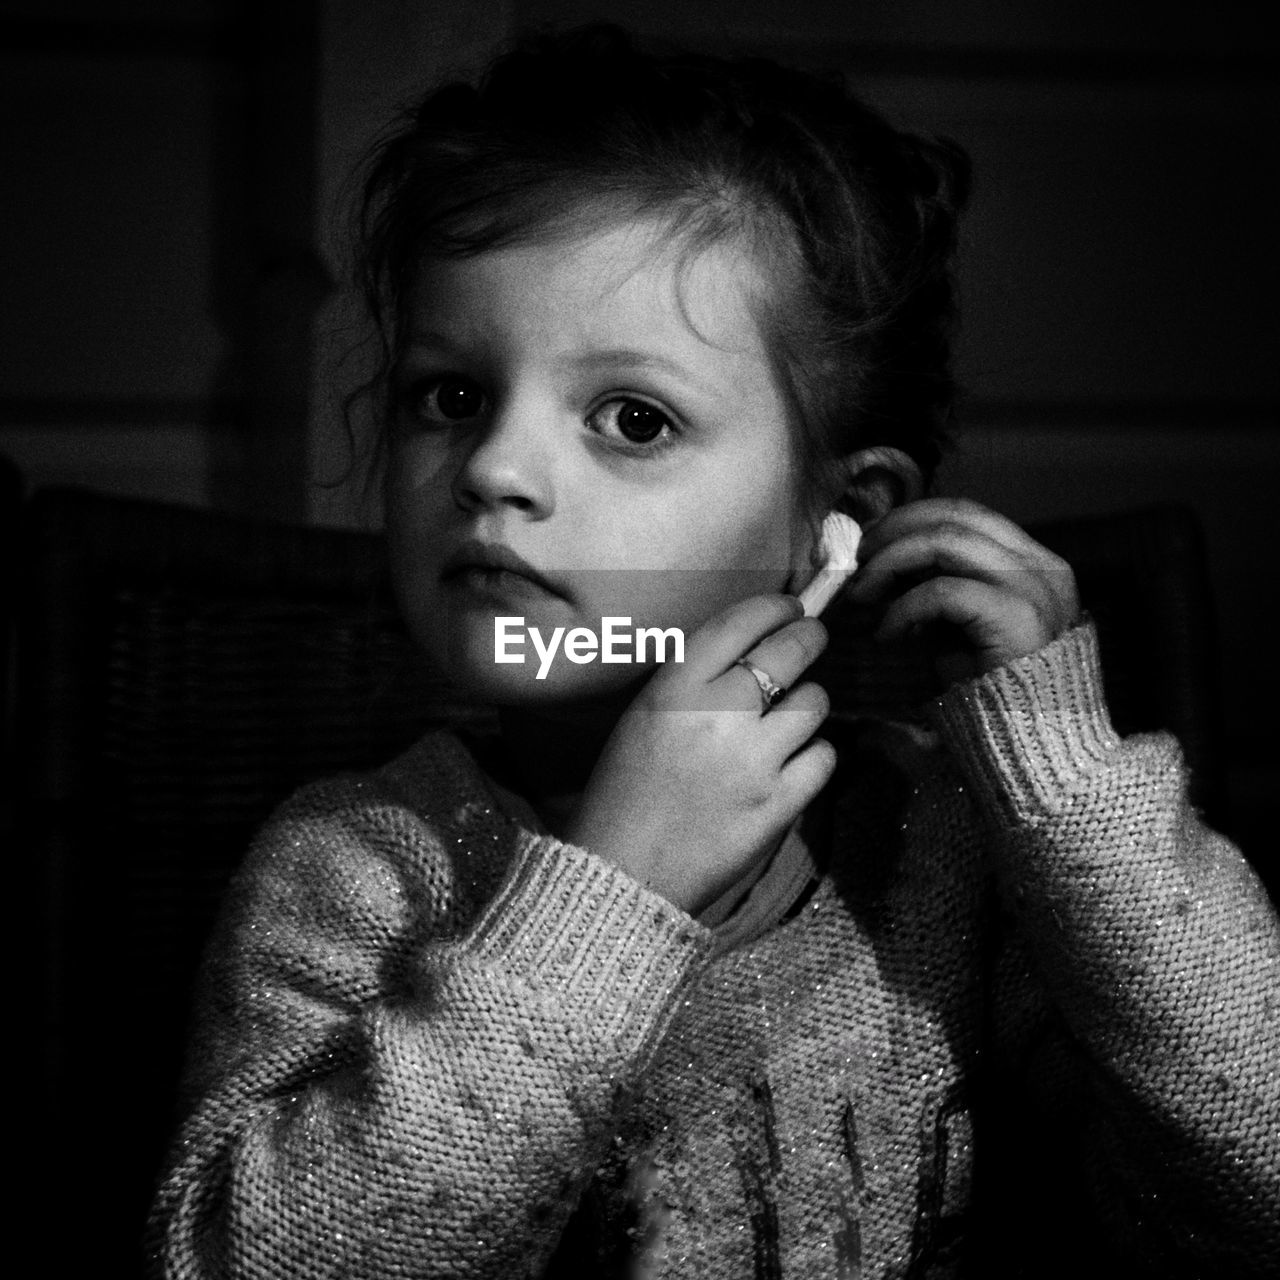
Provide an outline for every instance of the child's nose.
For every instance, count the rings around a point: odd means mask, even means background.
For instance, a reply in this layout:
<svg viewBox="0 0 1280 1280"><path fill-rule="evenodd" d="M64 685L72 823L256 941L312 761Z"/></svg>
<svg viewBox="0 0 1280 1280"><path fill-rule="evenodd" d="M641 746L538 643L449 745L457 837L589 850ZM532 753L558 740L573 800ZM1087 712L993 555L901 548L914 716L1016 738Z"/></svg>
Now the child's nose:
<svg viewBox="0 0 1280 1280"><path fill-rule="evenodd" d="M523 411L515 405L494 416L464 458L453 482L453 493L458 505L468 512L489 507L509 506L537 518L548 516L555 506L546 426L535 411Z"/></svg>

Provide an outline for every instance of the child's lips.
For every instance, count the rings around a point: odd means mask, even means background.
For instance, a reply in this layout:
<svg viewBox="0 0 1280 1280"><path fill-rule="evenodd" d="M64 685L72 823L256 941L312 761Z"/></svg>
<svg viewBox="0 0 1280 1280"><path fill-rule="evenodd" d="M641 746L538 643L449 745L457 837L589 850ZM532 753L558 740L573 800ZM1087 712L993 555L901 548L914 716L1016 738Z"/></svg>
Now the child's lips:
<svg viewBox="0 0 1280 1280"><path fill-rule="evenodd" d="M447 585L455 585L476 593L502 598L529 599L543 599L548 595L563 598L563 592L514 551L502 545L472 542L465 545L448 557L441 573L441 581Z"/></svg>
<svg viewBox="0 0 1280 1280"><path fill-rule="evenodd" d="M546 600L552 593L545 587L526 576L508 570L474 566L469 566L447 575L445 581L448 585L460 588L472 594L486 597L499 603L522 601Z"/></svg>

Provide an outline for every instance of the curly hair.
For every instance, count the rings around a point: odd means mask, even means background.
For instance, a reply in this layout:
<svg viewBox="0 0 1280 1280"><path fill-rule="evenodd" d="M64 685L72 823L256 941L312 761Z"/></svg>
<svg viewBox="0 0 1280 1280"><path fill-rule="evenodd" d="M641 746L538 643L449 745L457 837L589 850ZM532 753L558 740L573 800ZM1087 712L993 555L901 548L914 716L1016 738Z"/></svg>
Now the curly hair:
<svg viewBox="0 0 1280 1280"><path fill-rule="evenodd" d="M501 246L578 231L628 216L659 216L690 253L734 237L762 256L774 287L757 317L804 434L801 453L807 477L820 486L830 481L832 463L855 449L878 444L901 448L930 476L939 460L955 390L949 363L954 294L949 266L968 181L968 159L955 143L904 134L855 97L839 76L790 69L764 59L648 52L616 26L597 24L527 37L494 61L476 84L451 83L435 89L405 115L372 153L357 221L359 279L380 336L382 380L394 362L414 268L423 258L473 255Z"/></svg>

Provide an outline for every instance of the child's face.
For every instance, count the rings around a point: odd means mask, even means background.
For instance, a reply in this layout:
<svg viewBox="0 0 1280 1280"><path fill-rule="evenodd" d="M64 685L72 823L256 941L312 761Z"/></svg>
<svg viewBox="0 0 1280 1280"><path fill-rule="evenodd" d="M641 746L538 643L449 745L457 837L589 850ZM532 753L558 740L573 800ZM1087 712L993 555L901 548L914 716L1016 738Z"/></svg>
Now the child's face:
<svg viewBox="0 0 1280 1280"><path fill-rule="evenodd" d="M405 353L394 374L395 420L388 483L388 522L397 590L410 630L432 658L495 704L552 701L617 694L646 670L634 664L574 663L559 653L543 680L534 680L540 663L527 637L524 665L495 663L495 616L521 617L548 638L556 627L585 627L599 635L603 616L631 617L633 626L679 627L686 633L729 604L756 592L782 590L807 559L808 540L794 425L750 307L749 292L763 283L751 258L733 245L716 245L685 262L655 224L631 222L572 239L500 249L469 258L425 263L407 312ZM482 549L503 548L521 558L538 579L493 568Z"/></svg>

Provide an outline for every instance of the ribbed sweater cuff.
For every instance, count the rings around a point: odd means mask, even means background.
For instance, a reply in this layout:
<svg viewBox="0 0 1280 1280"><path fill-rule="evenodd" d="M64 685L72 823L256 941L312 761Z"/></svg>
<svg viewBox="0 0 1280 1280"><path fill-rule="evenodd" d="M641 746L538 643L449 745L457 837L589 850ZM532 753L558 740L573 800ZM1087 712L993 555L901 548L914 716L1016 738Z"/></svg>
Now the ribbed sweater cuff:
<svg viewBox="0 0 1280 1280"><path fill-rule="evenodd" d="M1045 647L971 681L954 686L930 707L934 724L956 754L991 812L1014 824L1057 811L1087 773L1099 767L1120 743L1105 703L1095 627L1085 620Z"/></svg>
<svg viewBox="0 0 1280 1280"><path fill-rule="evenodd" d="M500 969L573 1011L631 1055L659 1037L674 1009L675 995L710 949L713 935L681 910L590 853L551 837L536 837L525 847L504 883L460 948L476 963Z"/></svg>

